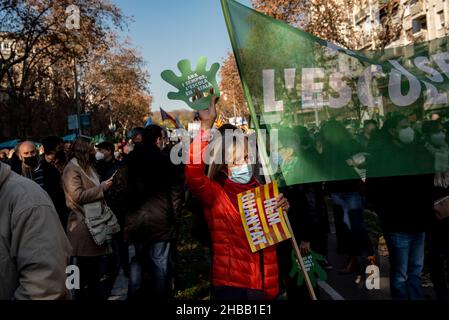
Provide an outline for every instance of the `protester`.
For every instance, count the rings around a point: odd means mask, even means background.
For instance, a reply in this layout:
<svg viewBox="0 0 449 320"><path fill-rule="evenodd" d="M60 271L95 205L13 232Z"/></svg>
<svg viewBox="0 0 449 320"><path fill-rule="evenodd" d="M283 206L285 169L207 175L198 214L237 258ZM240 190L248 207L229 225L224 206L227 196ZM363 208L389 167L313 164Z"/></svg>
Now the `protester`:
<svg viewBox="0 0 449 320"><path fill-rule="evenodd" d="M278 267L275 245L256 253L251 252L242 224L237 202L237 194L258 186L258 182L254 179L252 167L248 162L248 157L241 159L234 158L224 159L217 154L225 154L224 136L217 137L211 144L217 157L211 161L208 175L204 174L205 166L201 156L209 145L208 138L216 117L215 103L217 99L212 99L211 105L208 110L198 112L201 119L201 132L195 139L190 148L190 163L186 165L185 175L187 184L191 192L201 201L212 238L213 255L212 272L212 297L217 300L231 299L240 300L273 299L279 294ZM244 155L243 148L238 139L229 146L230 150L229 155L234 155L233 149L239 154ZM288 212L288 202L281 195L278 199L278 205ZM201 154L194 155L195 143L201 145Z"/></svg>
<svg viewBox="0 0 449 320"><path fill-rule="evenodd" d="M416 163L420 164L422 172L433 172L433 166L434 162L430 153L421 145L414 141L415 135L408 119L402 115L394 115L385 121L383 128L377 137L372 140L368 149L372 157L368 165L368 178L367 182L370 200L381 221L389 253L390 267L390 287L392 299L422 299L421 280L424 258L424 247L425 231L432 216L433 204L432 198L433 174L410 175L416 172Z"/></svg>
<svg viewBox="0 0 449 320"><path fill-rule="evenodd" d="M365 119L362 134L358 135L357 140L358 142L361 146L363 150L366 150L372 137L378 129L378 125L376 121L371 119L372 120L366 120Z"/></svg>
<svg viewBox="0 0 449 320"><path fill-rule="evenodd" d="M321 130L322 142L322 157L323 163L322 167L327 169L327 179L326 186L331 196L334 207L334 212L336 227L338 222L340 227L337 232L343 233L343 237L347 237L347 252L349 255L347 265L339 272L342 273L364 272L363 265L374 263L374 252L373 247L365 226L364 217L363 181L355 168L365 160L360 154L362 150L361 146L357 143L340 123L334 120L331 120L322 126ZM365 260L360 264L356 257L361 257Z"/></svg>
<svg viewBox="0 0 449 320"><path fill-rule="evenodd" d="M39 160L36 146L33 142L29 141L24 141L17 146L17 150L18 156L21 162L21 169L20 174L27 178L31 179L38 184L44 189L44 175L42 167L39 164Z"/></svg>
<svg viewBox="0 0 449 320"><path fill-rule="evenodd" d="M101 182L106 181L112 178L114 183L112 185L104 194L104 198L107 204L112 210L116 216L121 227L121 231L114 237L114 252L117 258L116 265L117 273L121 266L127 275L129 271L128 259L129 261L128 251L128 247L124 240L124 231L126 210L127 210L125 203L126 191L126 170L123 169L123 163L115 159L114 155L115 147L113 143L105 141L96 145L97 150L96 155L96 167Z"/></svg>
<svg viewBox="0 0 449 320"><path fill-rule="evenodd" d="M447 198L449 197L449 169L448 165L449 155L449 151L447 133L439 121L432 120L424 123L423 128L424 139L426 139L426 148L435 156L435 170L433 194L433 200L438 204L435 208L435 213L432 217L428 232L429 255L430 273L433 285L437 298L443 300L449 300L449 203Z"/></svg>
<svg viewBox="0 0 449 320"><path fill-rule="evenodd" d="M113 284L109 268L113 259L111 255L112 251L110 243L106 242L101 245L97 245L85 222L86 216L101 215L104 209L104 194L112 185L112 179L101 182L94 168L95 162L95 150L87 138L79 137L71 147L68 156L68 162L63 173L63 183L67 206L70 210L67 233L73 248L73 263L79 267L81 276L81 290L76 290L75 299L79 300L92 299L107 299Z"/></svg>
<svg viewBox="0 0 449 320"><path fill-rule="evenodd" d="M54 136L50 136L43 139L42 142L43 153L39 160L38 167L42 169L43 179L43 188L49 195L52 200L64 229L66 229L68 216L68 210L65 203L65 196L62 184L60 171L57 167L58 163L65 161L65 155L63 149L63 142L61 138Z"/></svg>
<svg viewBox="0 0 449 320"><path fill-rule="evenodd" d="M37 184L14 173L6 164L0 163L0 240L0 296L0 300L23 299L41 300L46 299L70 299L66 286L66 270L71 252L71 248L62 228L53 205L49 197Z"/></svg>
<svg viewBox="0 0 449 320"><path fill-rule="evenodd" d="M422 130L425 148L433 155L434 161L434 168L435 172L449 172L449 147L446 140L446 134L444 129L442 125L439 121L435 121L431 120L423 123Z"/></svg>
<svg viewBox="0 0 449 320"><path fill-rule="evenodd" d="M105 141L96 145L97 150L95 156L97 161L96 166L99 175L101 180L106 180L112 177L121 167L121 163L115 159L114 155L115 149L114 143L109 142Z"/></svg>
<svg viewBox="0 0 449 320"><path fill-rule="evenodd" d="M143 292L144 272L150 273L152 279L150 296L157 299L166 299L172 296L171 288L173 272L173 255L175 251L177 222L180 215L184 196L181 181L175 173L175 169L168 156L162 152L164 138L162 128L156 125L149 125L142 133L142 141L130 155L127 162L128 170L128 191L129 213L126 224L125 233L125 238L135 246L135 256L131 262L130 279L128 295L128 299L141 299Z"/></svg>
<svg viewBox="0 0 449 320"><path fill-rule="evenodd" d="M130 137L134 146L142 144L143 140L143 134L144 128L140 127L135 127L131 132L131 137Z"/></svg>

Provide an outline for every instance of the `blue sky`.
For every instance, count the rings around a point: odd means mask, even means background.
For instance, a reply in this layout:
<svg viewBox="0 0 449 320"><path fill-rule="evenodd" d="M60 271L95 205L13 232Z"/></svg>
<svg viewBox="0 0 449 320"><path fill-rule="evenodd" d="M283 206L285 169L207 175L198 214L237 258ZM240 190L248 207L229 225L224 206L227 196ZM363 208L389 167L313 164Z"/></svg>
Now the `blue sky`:
<svg viewBox="0 0 449 320"><path fill-rule="evenodd" d="M177 71L177 62L182 59L188 58L194 67L199 56L204 55L208 57L208 65L214 62L221 62L231 47L219 0L110 0L122 9L124 14L133 18L133 22L121 34L130 38L132 44L140 50L147 64L147 68L151 75L151 83L150 88L153 98L152 111L158 111L161 104L163 108L168 110L188 108L183 102L168 100L166 96L169 91L177 90L163 81L160 76L161 72L166 69ZM250 0L237 0L243 4L250 6Z"/></svg>

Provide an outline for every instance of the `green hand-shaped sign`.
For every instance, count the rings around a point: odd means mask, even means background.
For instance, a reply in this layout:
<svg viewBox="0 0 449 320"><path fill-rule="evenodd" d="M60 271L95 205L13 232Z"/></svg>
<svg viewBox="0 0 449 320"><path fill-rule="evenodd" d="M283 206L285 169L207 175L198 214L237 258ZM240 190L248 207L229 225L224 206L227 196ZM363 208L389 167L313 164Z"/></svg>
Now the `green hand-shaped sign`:
<svg viewBox="0 0 449 320"><path fill-rule="evenodd" d="M197 66L195 70L192 70L190 61L186 59L182 60L178 63L178 68L181 72L181 76L177 76L172 70L166 70L161 73L161 78L179 90L178 92L169 92L167 97L172 100L180 100L185 102L190 108L197 110L203 110L209 107L212 97L209 93L212 86L214 89L214 95L219 96L219 89L216 78L217 73L220 67L218 63L214 63L211 67L209 71L206 71L207 58L203 56L199 58ZM196 96L197 91L201 92L204 97L193 101L193 97Z"/></svg>
<svg viewBox="0 0 449 320"><path fill-rule="evenodd" d="M311 251L309 255L303 256L303 260L305 269L306 269L312 285L314 288L316 285L316 279L324 280L323 281L327 279L327 274L325 270L321 266L318 262L325 260L322 256ZM302 286L304 282L304 277L297 260L294 252L292 252L292 268L289 275L292 279L297 273L297 285Z"/></svg>

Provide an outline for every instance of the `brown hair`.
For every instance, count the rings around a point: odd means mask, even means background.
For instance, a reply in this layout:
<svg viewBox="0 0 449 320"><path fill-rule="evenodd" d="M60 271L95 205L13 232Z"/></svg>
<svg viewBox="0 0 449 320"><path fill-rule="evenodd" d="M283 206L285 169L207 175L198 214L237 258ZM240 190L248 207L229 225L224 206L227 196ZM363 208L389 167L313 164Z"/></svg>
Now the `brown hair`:
<svg viewBox="0 0 449 320"><path fill-rule="evenodd" d="M71 146L69 150L67 160L69 161L74 158L76 158L81 168L87 172L88 169L92 169L91 162L90 153L93 147L89 140L83 137L78 137L75 141Z"/></svg>

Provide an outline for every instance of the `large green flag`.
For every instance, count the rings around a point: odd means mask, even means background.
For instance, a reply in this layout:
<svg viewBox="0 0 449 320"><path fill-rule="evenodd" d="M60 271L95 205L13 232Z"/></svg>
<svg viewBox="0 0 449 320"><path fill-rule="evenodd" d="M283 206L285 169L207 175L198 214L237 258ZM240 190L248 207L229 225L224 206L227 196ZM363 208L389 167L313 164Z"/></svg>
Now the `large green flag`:
<svg viewBox="0 0 449 320"><path fill-rule="evenodd" d="M423 174L449 171L449 149L441 122L430 121L431 117L445 120L447 116L449 79L449 55L447 37L428 42L379 51L355 52L340 47L246 7L233 0L221 0L227 26L251 115L252 122L259 134L264 129L273 135L275 129L279 138L279 152L271 151L270 162L278 171L281 183L291 184L385 176Z"/></svg>

